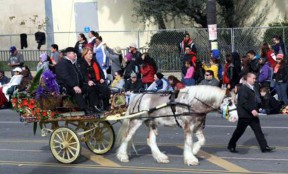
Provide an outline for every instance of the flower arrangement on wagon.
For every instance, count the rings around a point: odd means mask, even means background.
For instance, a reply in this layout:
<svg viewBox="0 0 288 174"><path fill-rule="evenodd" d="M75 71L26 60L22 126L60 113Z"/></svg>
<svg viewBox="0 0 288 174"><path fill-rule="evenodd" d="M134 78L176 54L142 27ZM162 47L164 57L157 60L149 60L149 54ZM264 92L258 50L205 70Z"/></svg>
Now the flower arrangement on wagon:
<svg viewBox="0 0 288 174"><path fill-rule="evenodd" d="M34 114L39 120L45 120L49 118L54 118L56 114L55 109L61 105L62 98L60 95L59 86L56 81L56 76L52 71L48 70L46 70L42 75L39 82L39 86L38 86L36 91L35 96L37 107Z"/></svg>
<svg viewBox="0 0 288 174"><path fill-rule="evenodd" d="M54 118L57 114L55 109L60 106L62 99L59 90L59 86L56 81L56 76L49 69L44 72L41 70L37 72L37 73L30 87L27 91L15 94L12 98L12 104L13 108L19 112L21 116L22 121L31 122L41 121L46 120L50 118Z"/></svg>

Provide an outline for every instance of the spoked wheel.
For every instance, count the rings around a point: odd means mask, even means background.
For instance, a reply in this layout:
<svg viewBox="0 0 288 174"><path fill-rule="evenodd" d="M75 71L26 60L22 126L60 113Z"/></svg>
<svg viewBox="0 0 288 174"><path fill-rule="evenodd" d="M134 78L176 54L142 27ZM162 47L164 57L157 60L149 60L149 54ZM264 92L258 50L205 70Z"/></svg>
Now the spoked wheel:
<svg viewBox="0 0 288 174"><path fill-rule="evenodd" d="M78 137L76 133L72 130L69 128L63 127L59 127L61 128L58 128L54 131L53 132L50 137L50 143L49 141L51 151L55 159L62 163L71 163L75 161L80 154L81 148L80 142Z"/></svg>
<svg viewBox="0 0 288 174"><path fill-rule="evenodd" d="M102 154L106 153L112 149L114 145L115 139L115 134L114 130L112 126L109 122L105 121L100 121L102 122L97 122L89 123L87 124L87 128L91 129L91 128L95 127L95 129L85 135L87 139L87 141L85 142L87 146L93 153L98 154Z"/></svg>

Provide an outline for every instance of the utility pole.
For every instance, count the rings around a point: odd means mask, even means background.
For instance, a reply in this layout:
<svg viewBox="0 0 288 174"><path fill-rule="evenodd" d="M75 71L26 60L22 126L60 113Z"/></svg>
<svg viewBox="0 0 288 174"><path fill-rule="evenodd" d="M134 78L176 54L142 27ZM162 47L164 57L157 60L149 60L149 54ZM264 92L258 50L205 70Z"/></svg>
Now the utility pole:
<svg viewBox="0 0 288 174"><path fill-rule="evenodd" d="M216 49L218 49L217 34L217 29L216 12L216 0L207 0L206 8L207 10L207 22L208 26L207 26L209 34L209 39L211 46L211 50Z"/></svg>

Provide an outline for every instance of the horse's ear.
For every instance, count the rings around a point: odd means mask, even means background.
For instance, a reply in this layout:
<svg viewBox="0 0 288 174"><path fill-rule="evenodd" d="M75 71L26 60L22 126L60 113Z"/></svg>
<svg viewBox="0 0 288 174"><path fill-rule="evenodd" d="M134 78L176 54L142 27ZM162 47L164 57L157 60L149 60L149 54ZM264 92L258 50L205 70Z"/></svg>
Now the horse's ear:
<svg viewBox="0 0 288 174"><path fill-rule="evenodd" d="M225 96L227 97L231 97L231 94L229 89L226 89L225 92Z"/></svg>

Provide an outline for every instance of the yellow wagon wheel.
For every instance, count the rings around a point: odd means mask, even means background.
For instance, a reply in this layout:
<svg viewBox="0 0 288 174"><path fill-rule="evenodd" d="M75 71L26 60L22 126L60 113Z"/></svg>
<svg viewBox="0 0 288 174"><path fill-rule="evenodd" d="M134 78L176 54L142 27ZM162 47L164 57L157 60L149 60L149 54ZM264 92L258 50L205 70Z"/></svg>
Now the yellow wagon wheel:
<svg viewBox="0 0 288 174"><path fill-rule="evenodd" d="M87 128L91 129L91 128L95 127L95 129L85 135L87 139L87 141L85 142L87 146L93 153L98 154L102 154L106 153L112 149L114 145L115 139L115 133L113 128L111 124L107 121L102 121L98 122L88 123Z"/></svg>
<svg viewBox="0 0 288 174"><path fill-rule="evenodd" d="M69 128L65 127L60 127L55 130L51 135L49 145L50 143L50 149L55 159L62 163L71 163L75 161L78 157L80 155L81 147L79 139L77 135L74 131Z"/></svg>

